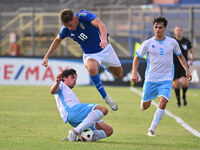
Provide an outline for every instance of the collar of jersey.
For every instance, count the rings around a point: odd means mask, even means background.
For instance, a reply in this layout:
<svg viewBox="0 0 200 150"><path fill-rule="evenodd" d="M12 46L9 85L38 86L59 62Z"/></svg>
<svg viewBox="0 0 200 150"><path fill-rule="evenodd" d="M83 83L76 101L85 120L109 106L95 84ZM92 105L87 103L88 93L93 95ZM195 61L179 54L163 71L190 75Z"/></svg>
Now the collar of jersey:
<svg viewBox="0 0 200 150"><path fill-rule="evenodd" d="M154 40L157 42L161 45L164 44L162 43L166 40L166 36L165 39L162 41L157 41L155 37L154 36Z"/></svg>

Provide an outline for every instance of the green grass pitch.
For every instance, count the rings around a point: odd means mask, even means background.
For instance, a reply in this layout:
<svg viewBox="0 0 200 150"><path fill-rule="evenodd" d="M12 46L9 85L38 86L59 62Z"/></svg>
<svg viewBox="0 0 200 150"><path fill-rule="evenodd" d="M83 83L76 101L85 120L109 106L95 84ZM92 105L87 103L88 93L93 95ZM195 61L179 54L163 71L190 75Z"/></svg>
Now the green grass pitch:
<svg viewBox="0 0 200 150"><path fill-rule="evenodd" d="M151 149L156 150L195 150L200 149L200 139L189 132L180 125L172 118L165 115L156 130L156 137L147 137L146 134L152 120L156 108L152 105L148 110L144 111L139 110L140 101L141 97L131 91L129 87L114 87L106 86L105 89L118 104L119 106L119 110L115 112L109 109L109 114L102 119L114 128L114 133L111 137L95 142L76 142L60 141L60 139L68 135L68 130L73 128L68 124L64 124L58 112L54 98L49 91L50 87L44 86L0 86L0 87L0 150L10 150L14 149L21 150L57 150L61 149L74 150L85 150L96 150L100 149L105 150L127 150L131 149L142 150L147 150ZM173 91L170 101L167 106L168 111L181 118L193 128L200 132L200 89L189 89L187 93L188 102L188 106L179 108L176 108L176 99ZM78 86L73 89L82 103L96 103L107 107L94 86ZM154 100L158 103L158 98ZM143 91L140 87L139 91Z"/></svg>

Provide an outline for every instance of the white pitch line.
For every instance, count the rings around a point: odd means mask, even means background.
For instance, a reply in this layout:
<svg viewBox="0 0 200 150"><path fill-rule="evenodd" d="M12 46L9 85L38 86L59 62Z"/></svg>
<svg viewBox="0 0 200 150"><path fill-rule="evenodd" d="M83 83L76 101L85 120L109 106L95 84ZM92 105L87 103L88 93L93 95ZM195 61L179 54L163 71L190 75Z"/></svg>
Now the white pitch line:
<svg viewBox="0 0 200 150"><path fill-rule="evenodd" d="M170 117L175 119L177 123L178 123L182 126L187 130L193 134L194 135L200 138L200 132L199 132L191 127L191 126L186 123L180 118L173 114L169 111L166 109L165 110L166 115L168 115ZM141 96L142 96L142 93L140 91L133 87L130 87L130 90ZM158 104L156 102L152 101L152 104L156 107L158 107Z"/></svg>

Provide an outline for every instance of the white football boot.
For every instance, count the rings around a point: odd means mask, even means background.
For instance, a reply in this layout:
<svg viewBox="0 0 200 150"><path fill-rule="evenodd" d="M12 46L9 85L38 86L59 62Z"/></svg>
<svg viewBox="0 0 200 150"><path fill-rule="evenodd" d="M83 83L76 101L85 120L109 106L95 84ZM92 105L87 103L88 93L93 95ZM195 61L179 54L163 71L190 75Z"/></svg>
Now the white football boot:
<svg viewBox="0 0 200 150"><path fill-rule="evenodd" d="M153 130L149 130L151 131L148 131L147 136L154 137L156 136L154 131Z"/></svg>
<svg viewBox="0 0 200 150"><path fill-rule="evenodd" d="M109 95L107 95L104 99L105 101L113 111L117 111L118 109L118 105L113 101Z"/></svg>
<svg viewBox="0 0 200 150"><path fill-rule="evenodd" d="M78 135L78 133L74 130L69 130L68 140L71 141L76 141L76 139Z"/></svg>
<svg viewBox="0 0 200 150"><path fill-rule="evenodd" d="M61 139L61 141L69 141L69 138L67 137L63 137L65 138Z"/></svg>

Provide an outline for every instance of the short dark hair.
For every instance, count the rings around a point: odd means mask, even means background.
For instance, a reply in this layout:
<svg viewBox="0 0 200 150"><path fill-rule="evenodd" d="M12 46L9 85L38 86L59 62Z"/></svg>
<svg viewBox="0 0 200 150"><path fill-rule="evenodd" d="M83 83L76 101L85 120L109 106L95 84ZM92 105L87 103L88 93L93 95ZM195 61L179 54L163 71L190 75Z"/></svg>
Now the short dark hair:
<svg viewBox="0 0 200 150"><path fill-rule="evenodd" d="M62 72L62 81L65 81L63 79L64 77L68 77L70 75L74 75L75 74L77 76L76 70L72 69L74 68L70 68L65 70Z"/></svg>
<svg viewBox="0 0 200 150"><path fill-rule="evenodd" d="M159 23L163 22L165 28L167 25L168 21L166 20L167 19L161 16L160 16L156 18L154 18L153 22L153 26L155 23Z"/></svg>
<svg viewBox="0 0 200 150"><path fill-rule="evenodd" d="M68 21L72 21L74 16L74 14L72 10L70 9L63 9L60 13L60 19L62 23L67 23Z"/></svg>

